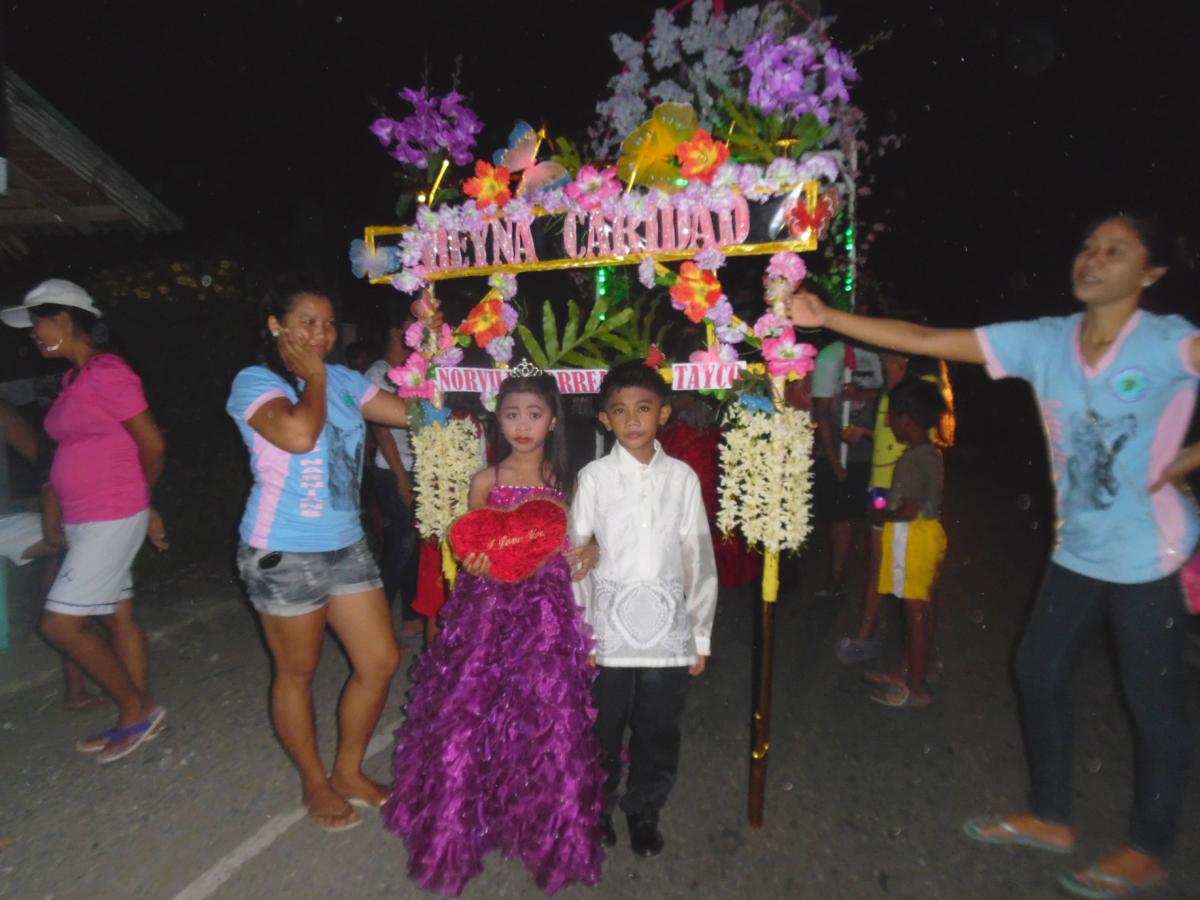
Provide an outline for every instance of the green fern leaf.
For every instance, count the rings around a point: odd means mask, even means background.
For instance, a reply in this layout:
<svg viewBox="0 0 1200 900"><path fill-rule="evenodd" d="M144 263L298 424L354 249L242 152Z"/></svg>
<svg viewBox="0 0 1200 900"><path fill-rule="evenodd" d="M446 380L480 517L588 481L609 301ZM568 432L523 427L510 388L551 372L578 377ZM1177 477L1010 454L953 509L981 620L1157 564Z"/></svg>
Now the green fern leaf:
<svg viewBox="0 0 1200 900"><path fill-rule="evenodd" d="M552 363L559 357L560 353L557 322L551 301L547 300L543 305L543 340L546 358Z"/></svg>
<svg viewBox="0 0 1200 900"><path fill-rule="evenodd" d="M518 324L517 329L520 335L526 351L532 362L540 368L546 369L550 367L546 354L530 330L524 324Z"/></svg>

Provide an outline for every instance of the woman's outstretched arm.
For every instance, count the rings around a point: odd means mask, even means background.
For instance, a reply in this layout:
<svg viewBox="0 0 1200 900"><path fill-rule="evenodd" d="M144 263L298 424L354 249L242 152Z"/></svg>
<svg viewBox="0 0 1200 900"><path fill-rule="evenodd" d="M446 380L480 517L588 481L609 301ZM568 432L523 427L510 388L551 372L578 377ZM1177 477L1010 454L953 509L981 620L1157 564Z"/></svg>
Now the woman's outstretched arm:
<svg viewBox="0 0 1200 900"><path fill-rule="evenodd" d="M915 355L921 355L955 361L981 364L985 362L983 350L974 330L933 328L899 320L870 318L829 308L816 295L802 289L793 295L789 310L791 321L799 327L812 328L825 327L860 342Z"/></svg>

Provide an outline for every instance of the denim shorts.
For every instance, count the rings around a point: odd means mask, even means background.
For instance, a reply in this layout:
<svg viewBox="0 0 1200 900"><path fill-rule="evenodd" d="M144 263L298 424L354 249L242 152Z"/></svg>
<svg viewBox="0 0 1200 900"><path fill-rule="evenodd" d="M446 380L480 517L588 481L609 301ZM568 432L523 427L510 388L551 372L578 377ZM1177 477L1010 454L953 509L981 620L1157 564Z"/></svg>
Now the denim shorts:
<svg viewBox="0 0 1200 900"><path fill-rule="evenodd" d="M297 616L313 612L323 607L331 596L361 593L382 587L378 569L366 542L363 538L353 545L333 551L315 552L288 552L254 548L240 541L237 552L237 565L252 605L259 613L275 616Z"/></svg>

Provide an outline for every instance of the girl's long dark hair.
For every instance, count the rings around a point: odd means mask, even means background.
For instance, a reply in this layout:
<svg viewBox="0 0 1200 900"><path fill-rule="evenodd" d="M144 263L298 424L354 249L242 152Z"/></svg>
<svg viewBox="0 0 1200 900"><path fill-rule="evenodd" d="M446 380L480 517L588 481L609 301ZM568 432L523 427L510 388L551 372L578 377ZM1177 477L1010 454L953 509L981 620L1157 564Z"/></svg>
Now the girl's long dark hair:
<svg viewBox="0 0 1200 900"><path fill-rule="evenodd" d="M300 390L297 378L284 364L280 355L276 337L272 335L268 319L273 315L281 324L290 312L297 298L307 294L325 297L331 296L327 291L306 281L297 279L282 279L271 286L265 293L260 305L257 360L281 377L299 394Z"/></svg>
<svg viewBox="0 0 1200 900"><path fill-rule="evenodd" d="M510 377L503 381L497 394L496 407L498 414L506 397L516 393L531 393L540 397L547 405L556 422L554 429L548 433L544 446L543 478L562 492L568 502L573 495L575 474L570 464L568 442L566 434L567 419L561 394L554 376L543 374L529 377ZM496 462L501 462L511 454L512 448L500 428L496 444Z"/></svg>

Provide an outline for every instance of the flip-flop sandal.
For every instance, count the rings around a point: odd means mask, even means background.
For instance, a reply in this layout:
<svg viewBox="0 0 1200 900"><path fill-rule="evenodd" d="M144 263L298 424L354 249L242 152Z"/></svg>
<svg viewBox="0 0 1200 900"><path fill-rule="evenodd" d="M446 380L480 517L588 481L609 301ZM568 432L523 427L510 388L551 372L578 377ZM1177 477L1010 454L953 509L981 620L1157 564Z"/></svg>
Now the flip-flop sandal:
<svg viewBox="0 0 1200 900"><path fill-rule="evenodd" d="M377 803L374 803L362 797L349 797L345 799L352 807L367 809L381 809L387 803L387 799L385 798Z"/></svg>
<svg viewBox="0 0 1200 900"><path fill-rule="evenodd" d="M355 828L361 825L364 821L362 817L358 817L350 821L335 825L333 824L327 825L322 823L310 812L309 817L318 828L327 833L332 834L347 831Z"/></svg>
<svg viewBox="0 0 1200 900"><path fill-rule="evenodd" d="M74 746L77 751L84 754L98 753L104 750L113 739L113 735L118 730L114 728L88 737L79 739ZM156 739L166 731L167 727L161 720L147 735L145 739L147 741Z"/></svg>
<svg viewBox="0 0 1200 900"><path fill-rule="evenodd" d="M150 733L165 719L166 709L160 706L155 708L145 720L122 729L111 731L109 743L96 757L98 763L105 764L117 761L132 753L148 740Z"/></svg>
<svg viewBox="0 0 1200 900"><path fill-rule="evenodd" d="M962 826L963 833L972 840L985 844L1003 846L1018 846L1041 850L1063 855L1073 853L1074 844L1068 845L1057 844L1020 830L1006 818L980 816L967 819Z"/></svg>
<svg viewBox="0 0 1200 900"><path fill-rule="evenodd" d="M1148 890L1161 886L1166 880L1165 875L1144 881L1135 881L1124 876L1104 872L1097 863L1079 871L1061 874L1058 879L1060 885L1071 894L1095 900L1106 900L1130 896L1142 891Z"/></svg>
<svg viewBox="0 0 1200 900"><path fill-rule="evenodd" d="M895 708L910 707L924 707L929 705L930 700L927 696L921 697L914 695L904 683L893 683L881 686L878 690L871 692L870 699L883 705Z"/></svg>

